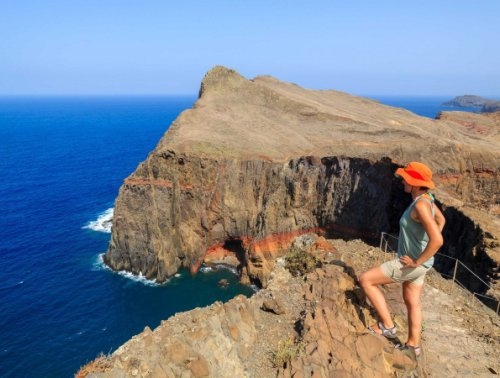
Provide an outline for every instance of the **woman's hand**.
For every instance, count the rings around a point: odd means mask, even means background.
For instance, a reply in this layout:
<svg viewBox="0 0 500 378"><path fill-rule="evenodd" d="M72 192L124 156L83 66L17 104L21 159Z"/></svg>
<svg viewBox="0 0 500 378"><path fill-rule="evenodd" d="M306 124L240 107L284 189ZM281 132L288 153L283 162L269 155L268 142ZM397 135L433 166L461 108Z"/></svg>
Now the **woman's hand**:
<svg viewBox="0 0 500 378"><path fill-rule="evenodd" d="M399 260L403 265L403 269L411 268L415 268L418 267L418 263L417 265L414 260L409 256L408 255L404 255L399 258Z"/></svg>

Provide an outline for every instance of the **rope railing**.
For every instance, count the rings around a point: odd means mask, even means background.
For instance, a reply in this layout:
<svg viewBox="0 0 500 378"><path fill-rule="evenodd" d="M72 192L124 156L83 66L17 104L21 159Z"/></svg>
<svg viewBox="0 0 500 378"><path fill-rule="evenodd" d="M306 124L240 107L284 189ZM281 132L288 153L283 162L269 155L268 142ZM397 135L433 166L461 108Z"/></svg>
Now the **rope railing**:
<svg viewBox="0 0 500 378"><path fill-rule="evenodd" d="M496 303L496 314L499 314L500 310L500 300L494 297L471 291L461 282L457 278L459 268L463 268L483 285L491 289L491 286L483 280L468 267L458 259L437 252L438 256L447 258L451 260L454 260L455 264L453 271L453 275L451 276L441 273L440 274L450 279L451 278L450 295L456 285L470 293L473 301L476 300L484 306L484 301L481 301L478 297L484 298L484 300L491 301L491 303ZM382 231L380 241L380 250L384 252L389 256L383 260L387 260L390 258L396 253L398 237L384 232Z"/></svg>

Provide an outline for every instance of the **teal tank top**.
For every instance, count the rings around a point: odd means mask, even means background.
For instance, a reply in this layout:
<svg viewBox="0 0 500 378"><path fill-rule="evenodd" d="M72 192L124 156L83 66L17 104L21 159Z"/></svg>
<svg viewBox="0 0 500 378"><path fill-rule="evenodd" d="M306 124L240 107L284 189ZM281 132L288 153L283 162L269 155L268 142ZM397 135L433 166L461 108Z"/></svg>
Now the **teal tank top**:
<svg viewBox="0 0 500 378"><path fill-rule="evenodd" d="M398 249L397 253L399 257L406 255L410 256L412 259L416 260L421 254L427 246L429 239L421 223L417 222L411 218L411 212L417 201L421 199L430 203L433 216L434 214L434 206L433 208L434 198L432 194L428 193L432 199L430 200L421 196L416 197L412 203L408 207L403 214L400 220L400 229L398 241ZM426 268L431 268L434 262L434 257L433 256L422 264Z"/></svg>

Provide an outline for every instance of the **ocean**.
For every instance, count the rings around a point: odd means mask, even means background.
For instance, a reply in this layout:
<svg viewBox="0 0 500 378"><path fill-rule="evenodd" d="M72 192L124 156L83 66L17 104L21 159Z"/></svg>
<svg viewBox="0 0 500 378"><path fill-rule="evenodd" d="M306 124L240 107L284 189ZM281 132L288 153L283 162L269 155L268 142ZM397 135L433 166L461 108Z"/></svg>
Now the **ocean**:
<svg viewBox="0 0 500 378"><path fill-rule="evenodd" d="M479 112L481 108L475 107L454 107L441 105L444 103L453 99L454 96L445 97L441 96L366 96L383 104L395 107L398 107L406 109L418 115L434 119L442 111L456 111Z"/></svg>
<svg viewBox="0 0 500 378"><path fill-rule="evenodd" d="M110 271L102 263L102 254L106 251L110 237L109 224L118 190L124 179L144 160L179 113L195 102L196 96L90 97L0 97L0 377L71 377L82 366L102 353L108 354L147 326L153 329L173 314L210 304L218 300L224 302L238 294L251 296L255 289L238 283L235 273L226 269L205 269L194 277L186 271L181 271L167 283L160 285L142 278ZM454 110L440 105L451 98L424 97L372 97L382 103L405 108L423 116L434 118L440 110ZM231 283L225 289L217 284L223 277Z"/></svg>

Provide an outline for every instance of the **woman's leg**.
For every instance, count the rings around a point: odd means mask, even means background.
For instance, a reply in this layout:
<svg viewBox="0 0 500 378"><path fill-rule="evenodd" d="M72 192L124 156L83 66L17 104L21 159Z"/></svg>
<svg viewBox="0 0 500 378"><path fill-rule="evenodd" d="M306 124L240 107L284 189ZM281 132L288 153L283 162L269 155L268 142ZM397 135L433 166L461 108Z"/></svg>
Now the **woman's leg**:
<svg viewBox="0 0 500 378"><path fill-rule="evenodd" d="M420 299L423 288L423 284L421 285L410 282L403 282L403 298L407 308L408 324L408 335L407 344L416 347L420 346L422 326L422 320L421 301Z"/></svg>
<svg viewBox="0 0 500 378"><path fill-rule="evenodd" d="M375 267L361 274L359 278L359 282L369 300L379 316L381 322L385 328L393 328L394 326L385 298L378 285L387 284L394 282L389 277L384 274L380 267Z"/></svg>

